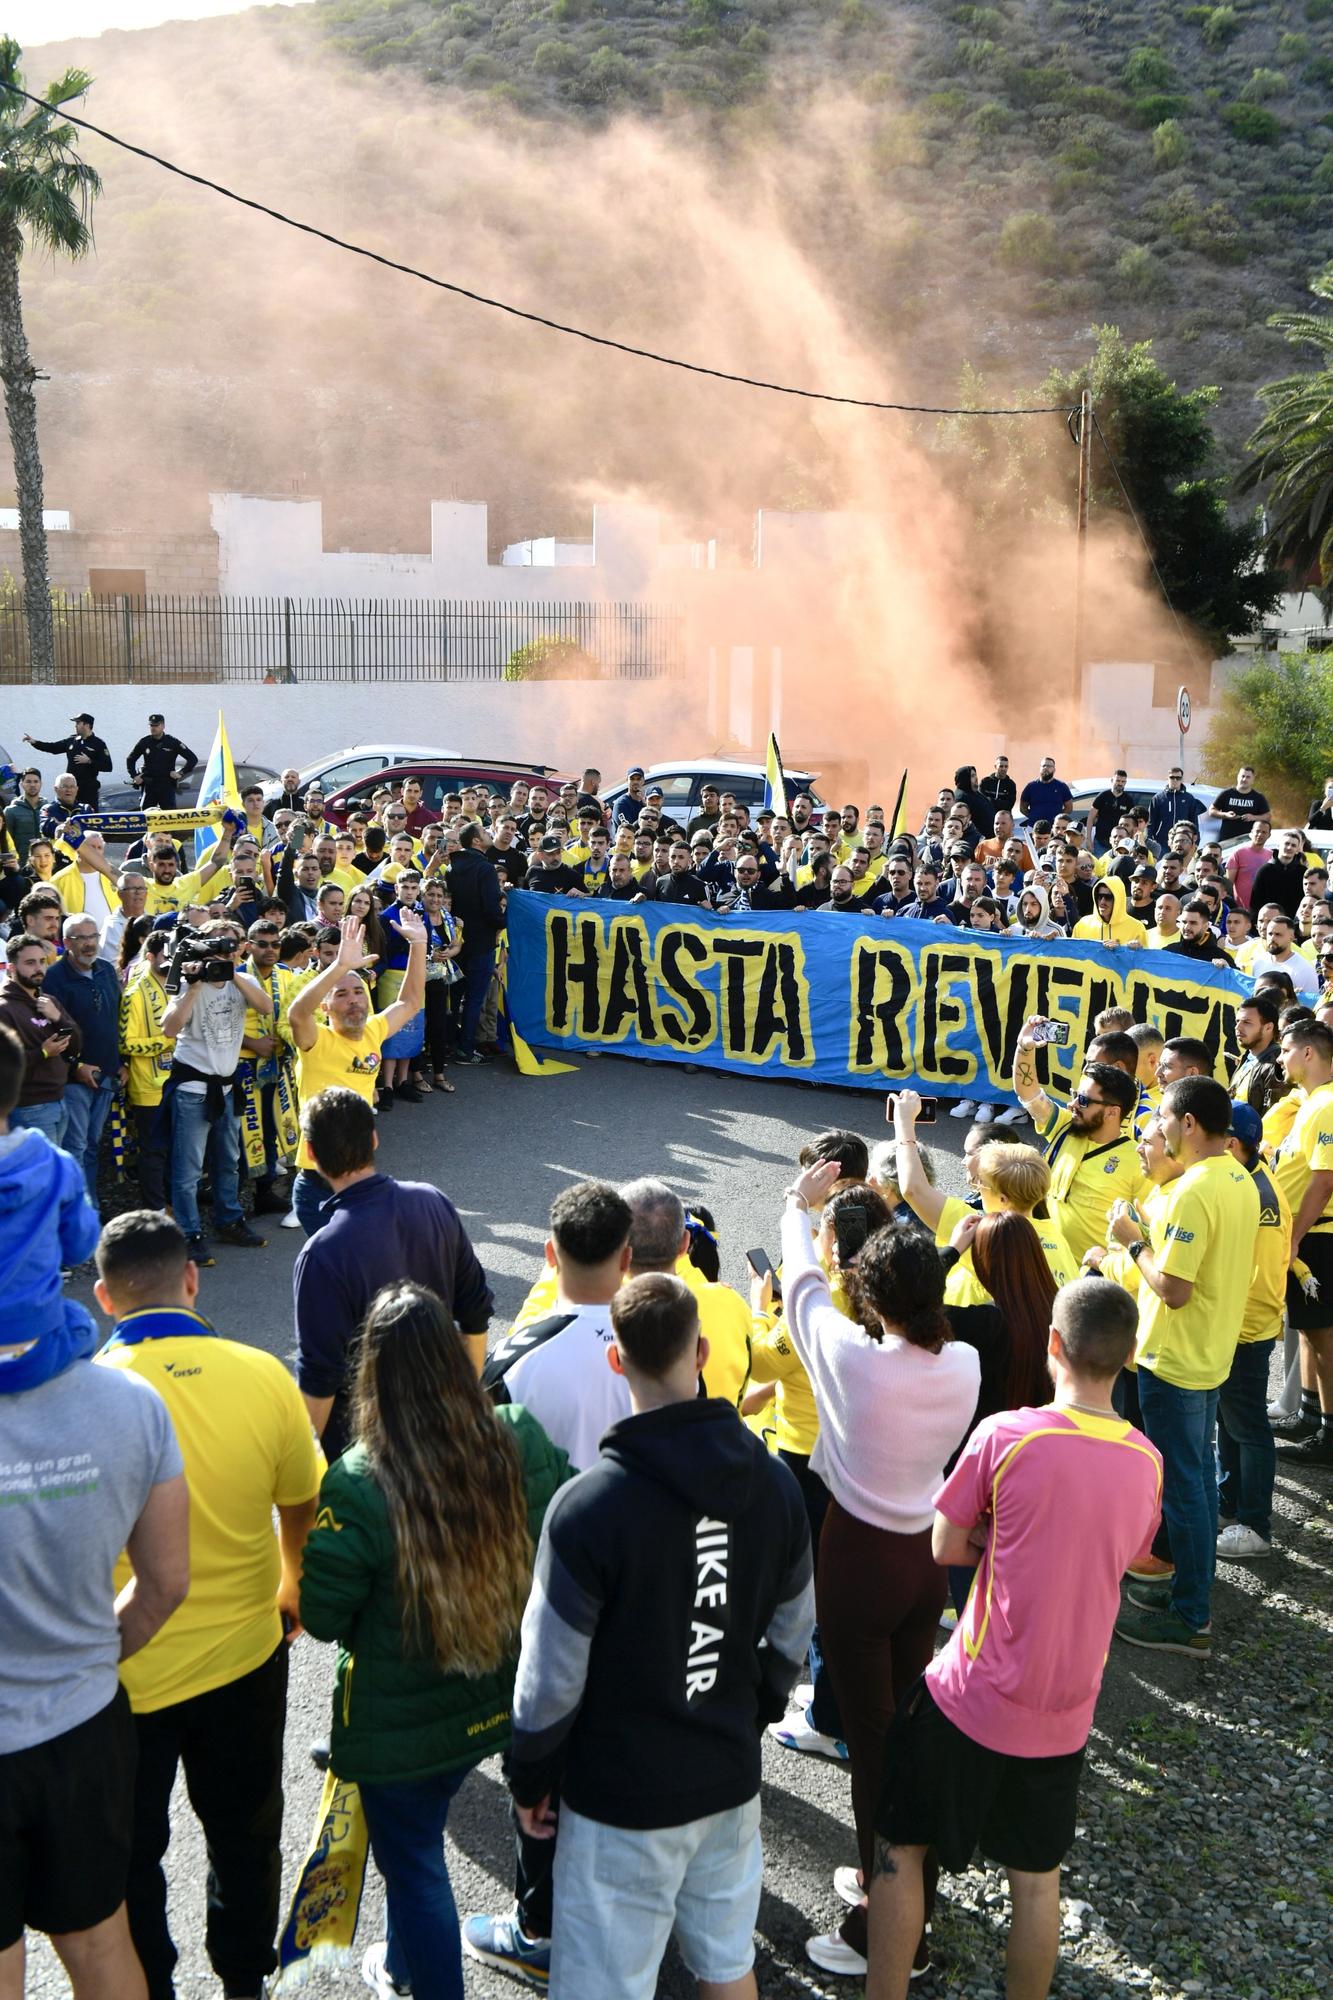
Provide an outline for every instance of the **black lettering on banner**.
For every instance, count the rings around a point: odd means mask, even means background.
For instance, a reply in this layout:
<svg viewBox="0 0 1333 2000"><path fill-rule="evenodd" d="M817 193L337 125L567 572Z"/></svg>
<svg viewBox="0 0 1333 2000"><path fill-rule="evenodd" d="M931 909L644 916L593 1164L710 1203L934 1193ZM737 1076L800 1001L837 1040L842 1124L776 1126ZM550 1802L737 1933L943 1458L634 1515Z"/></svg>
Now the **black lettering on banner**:
<svg viewBox="0 0 1333 2000"><path fill-rule="evenodd" d="M648 941L645 928L637 918L613 922L611 939L612 950L609 981L602 1032L607 1039L621 1039L628 1021L632 1022L640 1042L654 1044L660 1039L653 1008L646 954Z"/></svg>
<svg viewBox="0 0 1333 2000"><path fill-rule="evenodd" d="M1136 970L1127 979L1127 1004L1138 1020L1150 1020L1168 1040L1184 1034L1202 1040L1213 1055L1214 1065L1235 1059L1239 1051L1235 1036L1235 1013L1240 1002L1234 995L1207 986L1168 986Z"/></svg>
<svg viewBox="0 0 1333 2000"><path fill-rule="evenodd" d="M802 995L802 984L797 969L797 949L792 941L780 938L765 939L749 1037L749 1052L755 1061L767 1061L776 1042L778 1056L786 1065L804 1064L809 1058Z"/></svg>
<svg viewBox="0 0 1333 2000"><path fill-rule="evenodd" d="M601 1030L600 980L602 932L596 917L574 918L572 913L556 908L547 913L548 957L547 1020L553 1033L595 1038ZM571 988L577 988L579 999L572 999Z"/></svg>
<svg viewBox="0 0 1333 2000"><path fill-rule="evenodd" d="M708 943L698 930L688 928L668 928L657 933L657 973L663 986L685 1011L684 1017L668 1005L661 1010L661 1027L665 1038L678 1047L700 1048L713 1039L715 1029L711 995L694 983L693 971L706 963L710 955Z"/></svg>
<svg viewBox="0 0 1333 2000"><path fill-rule="evenodd" d="M761 938L740 938L725 934L713 938L713 951L721 966L723 1046L728 1056L747 1058L753 1055L747 1030L747 985L750 964L764 956L766 946Z"/></svg>
<svg viewBox="0 0 1333 2000"><path fill-rule="evenodd" d="M903 1029L916 988L911 956L895 945L859 941L854 948L852 962L852 986L855 1008L852 1024L850 1070L859 1073L875 1072L898 1077L911 1073Z"/></svg>
<svg viewBox="0 0 1333 2000"><path fill-rule="evenodd" d="M1027 1016L1030 969L1028 962L1012 956L978 951L973 956L977 1024L980 1042L994 1081L1008 1088L1015 1060L1017 1036ZM1004 995L1001 1017L1001 987Z"/></svg>
<svg viewBox="0 0 1333 2000"><path fill-rule="evenodd" d="M923 995L921 1010L920 1071L924 1078L955 1081L974 1076L976 1066L970 1055L954 1052L947 1047L948 1032L967 1026L967 1009L950 988L953 979L960 976L966 980L974 965L972 955L962 950L939 950L927 948L920 954Z"/></svg>

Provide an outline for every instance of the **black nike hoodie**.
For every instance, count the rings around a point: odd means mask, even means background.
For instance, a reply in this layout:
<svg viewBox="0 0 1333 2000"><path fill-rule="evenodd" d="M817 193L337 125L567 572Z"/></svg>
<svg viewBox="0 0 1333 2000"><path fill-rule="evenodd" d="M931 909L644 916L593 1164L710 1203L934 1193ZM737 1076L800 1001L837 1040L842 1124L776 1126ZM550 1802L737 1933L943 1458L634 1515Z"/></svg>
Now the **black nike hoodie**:
<svg viewBox="0 0 1333 2000"><path fill-rule="evenodd" d="M558 1492L546 1516L525 1618L514 1706L509 1782L519 1804L534 1805L557 1787L574 1810L606 1824L641 1829L679 1825L742 1805L759 1792L761 1729L783 1714L811 1633L814 1607L810 1542L804 1504L794 1479L720 1398L676 1403L619 1421L602 1438L599 1461Z"/></svg>

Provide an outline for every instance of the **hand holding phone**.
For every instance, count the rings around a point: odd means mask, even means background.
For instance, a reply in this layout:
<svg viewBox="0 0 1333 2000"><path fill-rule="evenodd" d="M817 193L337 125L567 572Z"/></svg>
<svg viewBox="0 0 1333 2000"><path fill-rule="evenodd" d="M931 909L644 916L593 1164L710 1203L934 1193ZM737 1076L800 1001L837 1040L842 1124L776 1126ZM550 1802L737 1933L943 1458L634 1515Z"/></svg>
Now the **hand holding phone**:
<svg viewBox="0 0 1333 2000"><path fill-rule="evenodd" d="M1031 1035L1034 1046L1047 1045L1067 1047L1070 1037L1070 1028L1068 1023L1047 1018L1036 1020L1032 1026Z"/></svg>

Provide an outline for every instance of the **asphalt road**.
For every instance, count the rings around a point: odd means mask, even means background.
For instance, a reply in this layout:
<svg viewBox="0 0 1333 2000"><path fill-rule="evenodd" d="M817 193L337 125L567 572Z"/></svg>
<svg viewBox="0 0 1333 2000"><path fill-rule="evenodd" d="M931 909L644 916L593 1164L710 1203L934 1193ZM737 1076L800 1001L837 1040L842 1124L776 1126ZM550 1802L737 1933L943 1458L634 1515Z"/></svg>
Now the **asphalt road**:
<svg viewBox="0 0 1333 2000"><path fill-rule="evenodd" d="M652 1171L713 1210L719 1223L724 1279L744 1286L744 1249L763 1244L776 1255L780 1198L802 1139L828 1125L851 1125L873 1141L885 1133L879 1096L603 1058L559 1078L520 1080L508 1064L452 1072L458 1094L396 1110L382 1121L380 1164L396 1176L434 1181L457 1203L494 1285L498 1338L539 1268L549 1203L563 1185L588 1175L619 1181ZM805 1936L839 1921L831 1880L835 1866L855 1860L846 1777L840 1768L793 1755L765 1742L765 1891L759 1922L759 1980L763 1995L859 1994L859 1984L817 1973L803 1957ZM303 1238L265 1222L269 1243L261 1253L218 1248L218 1267L202 1274L201 1306L224 1333L290 1357L290 1268ZM470 1776L450 1817L450 1867L460 1911L509 1908L513 1893L505 1793L494 1761ZM302 1638L294 1648L287 1755L284 1903L311 1834L320 1782L307 1757L308 1742L327 1733L333 1651ZM958 1880L955 1904L943 1912L953 1969L922 1984L923 1994L1000 1992L1003 1907L996 1878L976 1868ZM196 1823L178 1784L169 1861L172 1927L181 1955L177 1992L191 1996L218 1992L202 1947L204 1854ZM1114 1650L1097 1725L1113 1745L1120 1717L1185 1704L1203 1722L1199 1663ZM1059 1990L1093 1996L1138 1987L1175 1995L1180 1983L1096 1929L1070 1943ZM361 1914L356 1965L338 1981L317 1975L307 1989L313 1996L359 1991L359 1950L383 1934L382 1888L372 1867ZM1318 1534L1321 1564L1328 1561L1326 1490L1298 1494L1290 1533ZM961 1189L961 1121L945 1120L931 1140L943 1155L941 1182ZM34 1943L28 1992L46 1997L67 1990L45 1940ZM1258 1585L1220 1591L1219 1635L1241 1632ZM467 1962L469 1996L513 1995L514 1983ZM696 1991L680 1962L669 1955L658 1993L672 1997ZM1076 1880L1067 1893L1096 1902L1099 1893ZM1299 1579L1284 1562L1282 1583L1297 1596ZM1170 1800L1165 1785L1155 1801L1169 1820ZM1234 1990L1224 1977L1211 1990Z"/></svg>

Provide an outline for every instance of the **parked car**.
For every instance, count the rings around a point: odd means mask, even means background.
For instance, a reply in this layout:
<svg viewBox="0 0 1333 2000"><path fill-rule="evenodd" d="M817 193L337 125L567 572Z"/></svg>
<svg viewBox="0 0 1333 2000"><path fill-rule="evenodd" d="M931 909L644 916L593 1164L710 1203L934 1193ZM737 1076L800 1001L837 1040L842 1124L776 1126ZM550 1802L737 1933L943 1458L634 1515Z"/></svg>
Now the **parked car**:
<svg viewBox="0 0 1333 2000"><path fill-rule="evenodd" d="M765 792L765 768L761 765L716 758L694 763L674 762L655 764L645 770L645 790L661 786L664 812L679 821L701 811L702 788L707 784L715 784L720 792L731 791L739 803L749 808L752 816L762 806ZM806 791L818 807L825 803L815 789L816 774L788 769L785 774L789 796L796 791ZM617 802L627 794L627 784L623 781L603 792L604 801L613 814Z"/></svg>
<svg viewBox="0 0 1333 2000"><path fill-rule="evenodd" d="M140 810L141 796L140 789L125 780L112 786L104 784L101 791L99 811L107 812L136 812ZM269 767L238 763L236 770L238 789L242 791L259 783L267 787L271 781L276 787L280 777ZM177 785L176 802L180 808L192 808L197 802L204 774L203 763Z"/></svg>
<svg viewBox="0 0 1333 2000"><path fill-rule="evenodd" d="M315 782L321 784L326 797L351 785L360 778L376 776L387 767L422 761L448 760L457 754L441 747L415 744L374 743L351 746L301 769L300 780L302 789ZM281 774L277 773L265 790L265 804L281 791Z"/></svg>
<svg viewBox="0 0 1333 2000"><path fill-rule="evenodd" d="M540 781L557 786L563 781L549 766L454 757L395 764L393 771L394 780L416 777L423 787L423 803L429 811L439 813L444 795L461 790L464 785L486 786L495 797L505 798L517 780ZM338 825L345 824L349 813L370 802L371 796L383 777L380 769L346 784L325 801L326 816Z"/></svg>
<svg viewBox="0 0 1333 2000"><path fill-rule="evenodd" d="M1073 794L1073 811L1082 825L1095 799L1113 785L1110 774L1100 778L1081 778L1070 781L1070 789ZM1167 787L1165 778L1150 780L1132 777L1128 780L1124 796L1126 809L1137 808L1150 809L1153 799ZM1185 788L1207 808L1211 807L1222 787L1187 782ZM1210 810L1201 815L1199 826L1201 839L1208 840L1218 838L1219 818ZM1020 816L1015 823L1020 826L1024 824Z"/></svg>

